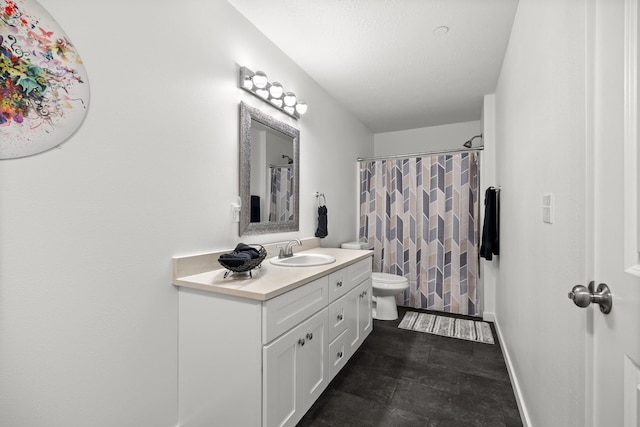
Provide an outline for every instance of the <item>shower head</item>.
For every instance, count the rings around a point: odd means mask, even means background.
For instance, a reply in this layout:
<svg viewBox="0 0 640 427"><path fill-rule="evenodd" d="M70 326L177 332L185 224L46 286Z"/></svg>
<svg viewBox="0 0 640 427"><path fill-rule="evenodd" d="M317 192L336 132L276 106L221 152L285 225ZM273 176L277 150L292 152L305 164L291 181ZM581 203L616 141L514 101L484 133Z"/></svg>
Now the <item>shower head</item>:
<svg viewBox="0 0 640 427"><path fill-rule="evenodd" d="M478 138L482 138L484 136L481 134L479 135L474 136L467 141L462 145L467 148L472 148L472 144L474 139Z"/></svg>

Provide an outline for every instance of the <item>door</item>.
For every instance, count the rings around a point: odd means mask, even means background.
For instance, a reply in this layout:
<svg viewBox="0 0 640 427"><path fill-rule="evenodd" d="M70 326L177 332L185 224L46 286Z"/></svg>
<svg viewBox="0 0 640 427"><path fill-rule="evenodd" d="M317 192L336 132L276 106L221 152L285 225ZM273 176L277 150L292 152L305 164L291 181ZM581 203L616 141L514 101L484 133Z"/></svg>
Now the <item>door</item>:
<svg viewBox="0 0 640 427"><path fill-rule="evenodd" d="M612 311L604 315L594 303L585 312L587 327L587 367L586 378L587 426L640 426L639 408L640 390L640 249L638 204L639 200L638 169L638 15L637 0L595 0L587 2L591 33L587 45L592 58L591 77L593 91L588 92L588 121L593 126L588 129L587 158L592 171L593 198L591 248L588 255L593 261L590 273L597 283L607 283L613 294Z"/></svg>

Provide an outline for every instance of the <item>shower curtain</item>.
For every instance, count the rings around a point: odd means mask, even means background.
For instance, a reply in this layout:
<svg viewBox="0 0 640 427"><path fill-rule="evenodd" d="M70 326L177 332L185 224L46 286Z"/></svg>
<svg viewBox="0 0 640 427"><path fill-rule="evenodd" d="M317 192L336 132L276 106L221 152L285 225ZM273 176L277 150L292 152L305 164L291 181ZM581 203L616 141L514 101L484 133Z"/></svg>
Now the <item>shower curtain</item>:
<svg viewBox="0 0 640 427"><path fill-rule="evenodd" d="M478 305L476 291L478 268L478 153L458 153L417 158L378 160L361 163L360 237L368 239L369 245L374 251L374 271L391 273L406 277L409 281L410 288L396 298L399 305L469 315L478 315Z"/></svg>
<svg viewBox="0 0 640 427"><path fill-rule="evenodd" d="M273 166L271 169L271 184L269 216L269 221L280 222L290 221L294 219L293 168L290 166Z"/></svg>

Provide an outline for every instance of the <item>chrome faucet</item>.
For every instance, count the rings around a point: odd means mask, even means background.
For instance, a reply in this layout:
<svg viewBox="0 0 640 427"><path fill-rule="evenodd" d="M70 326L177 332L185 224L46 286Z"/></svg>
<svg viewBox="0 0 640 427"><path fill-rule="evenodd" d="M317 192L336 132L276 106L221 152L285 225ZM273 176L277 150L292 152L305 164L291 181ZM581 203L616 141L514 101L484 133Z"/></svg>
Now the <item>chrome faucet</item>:
<svg viewBox="0 0 640 427"><path fill-rule="evenodd" d="M293 252L292 248L296 243L298 246L302 246L301 240L297 239L293 239L288 242L285 248L281 247L283 246L278 246L279 250L280 249L279 253L278 258L286 258L291 257L293 256Z"/></svg>

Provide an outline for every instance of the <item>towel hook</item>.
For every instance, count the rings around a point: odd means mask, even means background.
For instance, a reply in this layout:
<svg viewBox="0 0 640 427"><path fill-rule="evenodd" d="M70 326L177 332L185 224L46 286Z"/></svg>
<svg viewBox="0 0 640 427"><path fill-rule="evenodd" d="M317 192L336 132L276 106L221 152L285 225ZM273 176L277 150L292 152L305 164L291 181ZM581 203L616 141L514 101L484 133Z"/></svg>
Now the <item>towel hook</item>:
<svg viewBox="0 0 640 427"><path fill-rule="evenodd" d="M315 195L317 199L317 205L318 207L325 206L326 204L326 198L324 194L325 193L316 192Z"/></svg>

